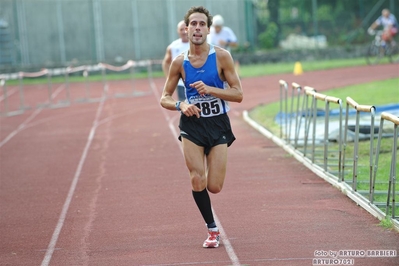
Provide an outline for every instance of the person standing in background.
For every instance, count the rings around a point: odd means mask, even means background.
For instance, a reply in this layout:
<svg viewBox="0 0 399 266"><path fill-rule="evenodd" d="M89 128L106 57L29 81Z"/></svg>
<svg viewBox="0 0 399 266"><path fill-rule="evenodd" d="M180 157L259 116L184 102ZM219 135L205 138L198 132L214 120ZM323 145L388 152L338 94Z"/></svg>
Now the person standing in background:
<svg viewBox="0 0 399 266"><path fill-rule="evenodd" d="M224 20L222 16L220 15L215 15L213 18L213 23L208 37L208 41L210 44L218 46L225 49L229 51L231 47L237 47L238 45L236 36L232 29L226 26L224 26Z"/></svg>
<svg viewBox="0 0 399 266"><path fill-rule="evenodd" d="M185 22L182 19L177 25L177 30L179 38L174 41L167 47L166 52L164 58L162 62L162 68L165 76L167 76L169 72L169 69L173 59L177 57L180 54L184 52L189 49L189 44L188 35L187 35ZM181 101L185 101L185 89L183 81L180 79L178 83L177 88L178 99Z"/></svg>
<svg viewBox="0 0 399 266"><path fill-rule="evenodd" d="M208 36L208 43L218 46L225 49L230 52L231 52L231 48L234 47L233 48L238 46L237 38L235 34L232 29L226 26L224 26L224 20L222 16L220 15L215 15L212 22L212 26L210 29L210 33ZM239 64L238 60L234 60L235 68L238 75L239 75L239 68L240 64Z"/></svg>

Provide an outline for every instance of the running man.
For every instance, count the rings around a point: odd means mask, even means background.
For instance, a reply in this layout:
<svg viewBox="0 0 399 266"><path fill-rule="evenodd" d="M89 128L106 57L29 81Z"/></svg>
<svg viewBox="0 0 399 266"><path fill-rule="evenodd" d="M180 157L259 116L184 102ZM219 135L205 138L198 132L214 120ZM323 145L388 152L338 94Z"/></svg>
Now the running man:
<svg viewBox="0 0 399 266"><path fill-rule="evenodd" d="M393 14L392 15L388 9L383 9L382 11L382 15L369 27L368 32L369 34L374 35L375 33L375 29L380 26L382 26L384 31L382 37L383 41L388 42L394 41L393 40L393 36L397 35L398 29L398 22L395 16Z"/></svg>
<svg viewBox="0 0 399 266"><path fill-rule="evenodd" d="M240 102L244 99L240 80L234 68L234 63L230 53L222 48L208 44L207 39L212 23L212 17L206 8L200 6L190 8L184 18L190 44L189 50L175 58L172 63L168 74L160 102L164 108L181 112L179 127L185 161L188 169L192 187L192 195L207 226L208 232L208 237L203 244L204 248L218 247L220 234L213 215L210 198L208 192L219 193L222 189L226 173L227 155L227 149L235 139L227 113L230 109L227 101ZM186 88L186 98L184 102L175 100L172 96L180 78L182 78Z"/></svg>
<svg viewBox="0 0 399 266"><path fill-rule="evenodd" d="M183 20L177 24L177 30L179 38L174 41L167 47L166 52L164 58L162 62L162 68L165 76L167 76L169 71L170 66L173 59L177 57L180 54L189 49L189 42L186 30L186 26ZM178 99L181 101L185 101L185 89L183 81L180 79L178 83L177 88Z"/></svg>

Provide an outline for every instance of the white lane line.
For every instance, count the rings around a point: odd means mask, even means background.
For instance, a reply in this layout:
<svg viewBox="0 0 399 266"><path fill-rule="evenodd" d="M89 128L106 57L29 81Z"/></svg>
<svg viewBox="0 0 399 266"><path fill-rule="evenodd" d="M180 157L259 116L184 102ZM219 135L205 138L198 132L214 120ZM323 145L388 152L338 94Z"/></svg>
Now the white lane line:
<svg viewBox="0 0 399 266"><path fill-rule="evenodd" d="M3 140L0 143L0 148L16 135L26 127L28 123L40 113L43 109L44 108L38 108L24 121L13 131ZM52 92L51 99L54 99L63 89L64 85L60 85L53 93Z"/></svg>
<svg viewBox="0 0 399 266"><path fill-rule="evenodd" d="M66 216L76 188L79 179L81 174L82 169L92 142L97 128L99 120L105 101L105 96L101 100L97 109L96 115L86 143L86 145L81 156L80 160L73 179L66 199L63 206L61 213L54 231L50 242L47 249L43 260L40 266L45 266L49 265L51 259L57 242L61 231L65 221Z"/></svg>
<svg viewBox="0 0 399 266"><path fill-rule="evenodd" d="M222 237L223 238L221 238L227 253L233 266L239 266L241 265L237 256L222 226L221 222L218 218L213 208L212 209L214 216L215 221L217 224ZM175 126L174 121L177 117L177 116L170 118L169 114L165 108L159 107L161 108L170 128L173 135L180 148L180 150L183 155L183 151L182 146L178 140L178 134ZM154 94L158 101L159 101L160 97L161 97L154 83L150 81L150 85Z"/></svg>
<svg viewBox="0 0 399 266"><path fill-rule="evenodd" d="M222 236L221 240L222 240L223 243L227 253L231 261L233 266L240 266L241 264L235 252L231 243L230 242L228 237L223 228L222 224L218 218L213 208L212 208L214 216L215 221Z"/></svg>
<svg viewBox="0 0 399 266"><path fill-rule="evenodd" d="M0 148L16 135L25 128L28 123L40 113L42 109L40 108L38 109L37 109L23 122L18 126L18 128L11 132L5 139L0 142Z"/></svg>
<svg viewBox="0 0 399 266"><path fill-rule="evenodd" d="M10 96L16 92L18 91L16 90L18 89L14 88L9 91L7 91L7 94L3 95L0 96L0 102L2 102L6 98Z"/></svg>

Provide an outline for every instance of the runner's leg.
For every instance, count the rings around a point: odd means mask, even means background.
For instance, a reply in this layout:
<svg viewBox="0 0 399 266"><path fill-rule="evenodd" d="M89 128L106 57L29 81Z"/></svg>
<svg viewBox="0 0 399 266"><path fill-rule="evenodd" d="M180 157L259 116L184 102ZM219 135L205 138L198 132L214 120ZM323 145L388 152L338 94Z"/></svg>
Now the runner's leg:
<svg viewBox="0 0 399 266"><path fill-rule="evenodd" d="M202 215L204 220L208 227L215 227L214 219L212 211L211 204L208 192L206 188L207 180L205 172L204 157L204 148L195 144L189 140L183 137L182 139L184 155L187 167L189 171L192 187L192 191L193 197Z"/></svg>
<svg viewBox="0 0 399 266"><path fill-rule="evenodd" d="M224 182L226 173L227 157L227 144L221 144L216 146L212 147L208 156L207 157L207 186L208 190L212 193L219 193L222 189Z"/></svg>
<svg viewBox="0 0 399 266"><path fill-rule="evenodd" d="M186 164L187 168L188 168L191 182L193 191L203 191L206 187L206 179L204 161L204 148L183 137L182 138L183 150Z"/></svg>

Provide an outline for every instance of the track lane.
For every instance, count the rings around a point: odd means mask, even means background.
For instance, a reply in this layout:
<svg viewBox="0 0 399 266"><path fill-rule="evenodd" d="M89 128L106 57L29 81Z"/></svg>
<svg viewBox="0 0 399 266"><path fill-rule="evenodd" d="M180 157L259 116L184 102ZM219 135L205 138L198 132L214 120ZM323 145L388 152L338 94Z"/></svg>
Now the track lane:
<svg viewBox="0 0 399 266"><path fill-rule="evenodd" d="M102 116L62 229L50 265L228 265L232 262L224 249L207 250L200 247L207 231L191 197L189 182L179 147L153 95L106 101ZM345 80L339 84L350 85L350 77L357 82L367 75L364 69L358 73L353 69L346 69L345 73L336 71L306 73L302 76L285 75L243 80L245 98L243 104L232 104L233 111L230 115L237 140L229 150L228 174L224 190L219 195L211 195L214 208L241 263L251 265L308 265L315 249L366 249L371 242L373 247L399 250L397 235L378 226L378 221L293 159L242 121L240 111L278 99L278 79L282 78L322 90L336 84L335 80ZM94 117L97 103L65 109L44 110L0 150L2 167L0 192L1 202L0 232L3 239L0 250L1 263L14 265L39 264L43 258L67 194ZM355 259L358 265L397 265L397 258L391 259ZM9 132L18 127L16 120L23 121L26 117L0 118ZM392 76L396 68L382 66L381 79ZM162 87L164 79L156 79L157 89ZM145 82L137 86L149 86Z"/></svg>

